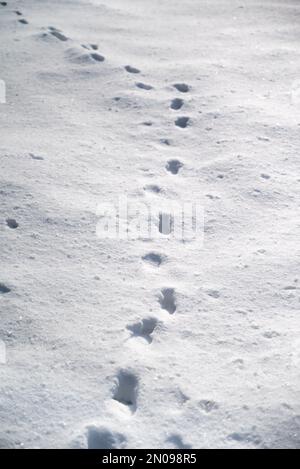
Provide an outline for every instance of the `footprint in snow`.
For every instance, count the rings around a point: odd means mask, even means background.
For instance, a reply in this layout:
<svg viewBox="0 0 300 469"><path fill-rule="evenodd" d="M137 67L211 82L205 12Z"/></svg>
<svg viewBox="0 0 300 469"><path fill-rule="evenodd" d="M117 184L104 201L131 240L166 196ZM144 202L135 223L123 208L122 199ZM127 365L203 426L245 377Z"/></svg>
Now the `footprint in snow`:
<svg viewBox="0 0 300 469"><path fill-rule="evenodd" d="M153 89L154 88L150 85L145 84L141 82L137 82L136 85L137 87L141 89L146 90L148 91Z"/></svg>
<svg viewBox="0 0 300 469"><path fill-rule="evenodd" d="M139 74L140 72L140 70L136 68L129 65L127 65L124 67L127 72L133 74Z"/></svg>
<svg viewBox="0 0 300 469"><path fill-rule="evenodd" d="M177 83L173 85L175 89L179 91L179 92L186 93L190 91L190 89L189 85L188 85L184 83Z"/></svg>
<svg viewBox="0 0 300 469"><path fill-rule="evenodd" d="M117 432L113 431L109 429L104 426L97 426L93 425L88 427L87 428L87 445L88 449L98 450L99 449L118 449L123 448L126 442L125 436Z"/></svg>
<svg viewBox="0 0 300 469"><path fill-rule="evenodd" d="M32 153L29 154L29 155L33 160L37 160L40 161L44 160L44 157L40 156L41 155L36 155Z"/></svg>
<svg viewBox="0 0 300 469"><path fill-rule="evenodd" d="M0 2L0 5L4 7L5 6L7 6L7 2Z"/></svg>
<svg viewBox="0 0 300 469"><path fill-rule="evenodd" d="M166 169L167 171L173 173L171 174L177 175L180 170L183 166L183 163L176 159L172 159L167 162Z"/></svg>
<svg viewBox="0 0 300 469"><path fill-rule="evenodd" d="M18 20L18 22L24 25L28 25L29 23L27 20L22 18L23 19Z"/></svg>
<svg viewBox="0 0 300 469"><path fill-rule="evenodd" d="M125 406L133 413L136 411L137 405L137 401L138 381L137 377L131 372L126 370L121 370L118 374L116 378L116 383L115 388L113 394L113 399Z"/></svg>
<svg viewBox="0 0 300 469"><path fill-rule="evenodd" d="M49 27L50 34L59 40L63 42L65 42L69 40L69 38L64 35L61 31L54 27Z"/></svg>
<svg viewBox="0 0 300 469"><path fill-rule="evenodd" d="M175 124L176 126L181 128L183 129L187 128L190 122L190 118L188 117L180 117L176 119Z"/></svg>
<svg viewBox="0 0 300 469"><path fill-rule="evenodd" d="M89 45L82 44L82 47L88 50L95 50L95 51L99 49L97 48L99 48L97 44L87 44Z"/></svg>
<svg viewBox="0 0 300 469"><path fill-rule="evenodd" d="M158 194L162 192L162 188L159 186L155 184L149 184L145 186L144 189L145 190L153 193Z"/></svg>
<svg viewBox="0 0 300 469"><path fill-rule="evenodd" d="M18 228L19 225L15 219L9 218L7 220L6 218L6 223L9 228L14 229Z"/></svg>
<svg viewBox="0 0 300 469"><path fill-rule="evenodd" d="M169 139L164 138L160 140L160 143L167 146L171 146L172 143L170 139Z"/></svg>
<svg viewBox="0 0 300 469"><path fill-rule="evenodd" d="M127 326L127 329L131 332L133 337L141 337L150 344L153 340L152 335L154 331L158 325L158 321L156 318L150 317L149 318L145 318L140 321L133 324Z"/></svg>
<svg viewBox="0 0 300 469"><path fill-rule="evenodd" d="M172 288L165 288L161 290L161 291L158 298L162 309L166 310L170 314L174 314L177 308L175 294L175 290Z"/></svg>
<svg viewBox="0 0 300 469"><path fill-rule="evenodd" d="M174 98L176 99L173 99L170 106L172 110L179 110L183 107L184 103L184 101L183 100L179 98Z"/></svg>
<svg viewBox="0 0 300 469"><path fill-rule="evenodd" d="M151 252L142 257L143 261L153 266L158 267L164 262L164 258L163 256L159 254L154 252Z"/></svg>
<svg viewBox="0 0 300 469"><path fill-rule="evenodd" d="M6 294L11 292L11 289L4 284L0 282L0 294Z"/></svg>
<svg viewBox="0 0 300 469"><path fill-rule="evenodd" d="M103 62L105 61L105 57L98 53L92 53L90 54L92 58L93 59L98 62Z"/></svg>

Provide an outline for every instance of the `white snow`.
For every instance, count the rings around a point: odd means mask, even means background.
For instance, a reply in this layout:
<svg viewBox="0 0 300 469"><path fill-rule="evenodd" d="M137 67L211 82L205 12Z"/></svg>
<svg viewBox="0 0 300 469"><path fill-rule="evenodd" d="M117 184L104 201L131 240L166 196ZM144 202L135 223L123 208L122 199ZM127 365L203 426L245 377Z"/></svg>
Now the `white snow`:
<svg viewBox="0 0 300 469"><path fill-rule="evenodd" d="M300 78L299 73L300 3L292 0L7 0L7 5L0 5L0 78L1 82L0 123L1 268L0 273L0 447L36 448L300 448L299 209ZM147 202L159 209L165 200L202 200L205 216L204 243L200 239L184 242L178 239L100 239L96 234L98 204L126 195L135 203Z"/></svg>

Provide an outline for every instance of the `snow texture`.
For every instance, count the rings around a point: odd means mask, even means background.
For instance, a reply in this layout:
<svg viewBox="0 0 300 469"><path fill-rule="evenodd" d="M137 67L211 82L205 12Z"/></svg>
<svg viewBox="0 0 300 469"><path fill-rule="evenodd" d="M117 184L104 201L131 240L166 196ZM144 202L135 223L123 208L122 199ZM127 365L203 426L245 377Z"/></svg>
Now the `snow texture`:
<svg viewBox="0 0 300 469"><path fill-rule="evenodd" d="M0 357L0 448L300 448L299 196L300 90L299 62L300 2L296 0L9 0L0 3L0 129L1 266L0 275L0 347L7 360ZM164 200L202 200L205 214L204 242L171 239L161 227L162 238L124 240L99 238L96 234L98 204L123 196L160 207ZM161 212L160 228L166 214Z"/></svg>

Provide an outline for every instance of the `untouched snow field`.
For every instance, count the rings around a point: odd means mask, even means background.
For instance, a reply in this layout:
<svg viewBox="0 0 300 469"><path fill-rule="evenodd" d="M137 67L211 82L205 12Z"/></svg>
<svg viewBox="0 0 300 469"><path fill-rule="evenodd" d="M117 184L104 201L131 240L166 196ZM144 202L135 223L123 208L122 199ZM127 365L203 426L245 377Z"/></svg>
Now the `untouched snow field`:
<svg viewBox="0 0 300 469"><path fill-rule="evenodd" d="M6 86L6 104L0 104L0 192L1 200L0 341L0 446L6 448L300 448L299 192L300 94L300 1L292 0L9 0L0 3L0 78ZM128 240L97 238L97 204L123 196L160 207L164 200L202 200L205 216L204 240L183 241L178 239Z"/></svg>

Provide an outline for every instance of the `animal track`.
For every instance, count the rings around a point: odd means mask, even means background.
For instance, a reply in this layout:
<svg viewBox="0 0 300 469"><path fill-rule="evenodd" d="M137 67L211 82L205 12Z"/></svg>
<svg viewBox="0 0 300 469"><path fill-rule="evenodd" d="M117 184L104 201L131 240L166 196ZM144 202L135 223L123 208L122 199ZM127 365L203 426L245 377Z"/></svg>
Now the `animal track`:
<svg viewBox="0 0 300 469"><path fill-rule="evenodd" d="M158 267L163 263L164 259L162 255L153 252L146 254L142 259L146 262L157 267Z"/></svg>
<svg viewBox="0 0 300 469"><path fill-rule="evenodd" d="M262 441L259 435L249 432L251 433L242 433L237 432L230 434L227 438L231 440L233 440L239 443L253 444L256 446L260 445Z"/></svg>
<svg viewBox="0 0 300 469"><path fill-rule="evenodd" d="M136 85L138 88L145 90L149 90L148 91L153 89L154 88L150 85L145 84L140 82L137 82Z"/></svg>
<svg viewBox="0 0 300 469"><path fill-rule="evenodd" d="M172 288L166 288L161 291L161 292L159 296L159 302L161 306L162 309L166 310L170 314L174 314L177 308L176 303L175 294L175 290Z"/></svg>
<svg viewBox="0 0 300 469"><path fill-rule="evenodd" d="M7 2L0 2L0 5L3 6L7 6Z"/></svg>
<svg viewBox="0 0 300 469"><path fill-rule="evenodd" d="M88 45L82 44L82 47L88 50L98 50L98 45L96 44L90 44Z"/></svg>
<svg viewBox="0 0 300 469"><path fill-rule="evenodd" d="M111 431L104 427L90 426L89 428L88 426L87 443L88 449L120 449L126 442L126 438L122 434L115 432Z"/></svg>
<svg viewBox="0 0 300 469"><path fill-rule="evenodd" d="M128 407L132 411L130 412L135 412L137 405L137 397L138 381L135 375L130 372L125 370L121 370L117 377L116 389L113 395L113 399Z"/></svg>
<svg viewBox="0 0 300 469"><path fill-rule="evenodd" d="M66 51L66 55L71 63L83 65L88 65L95 62L94 61L89 53L82 53L82 52L81 48L80 50L75 47L71 48L70 48Z"/></svg>
<svg viewBox="0 0 300 469"><path fill-rule="evenodd" d="M15 14L18 16L22 16L22 13L19 11L15 11Z"/></svg>
<svg viewBox="0 0 300 469"><path fill-rule="evenodd" d="M180 110L182 107L184 103L184 101L183 100L179 98L176 98L172 100L171 105L171 109L176 110Z"/></svg>
<svg viewBox="0 0 300 469"><path fill-rule="evenodd" d="M125 70L129 73L135 74L139 74L140 72L140 70L136 68L129 65L127 65L126 67L125 65Z"/></svg>
<svg viewBox="0 0 300 469"><path fill-rule="evenodd" d="M175 124L177 126L183 129L188 127L187 126L189 125L190 119L189 117L180 117L176 119Z"/></svg>
<svg viewBox="0 0 300 469"><path fill-rule="evenodd" d="M179 92L186 93L190 91L190 87L187 84L183 83L177 83L173 85L175 89L177 89Z"/></svg>
<svg viewBox="0 0 300 469"><path fill-rule="evenodd" d="M11 289L4 284L2 283L0 283L0 294L6 294L11 292Z"/></svg>
<svg viewBox="0 0 300 469"><path fill-rule="evenodd" d="M160 142L162 144L169 146L171 145L171 141L168 139L161 139Z"/></svg>
<svg viewBox="0 0 300 469"><path fill-rule="evenodd" d="M101 62L102 62L106 59L103 56L98 53L92 53L90 54L92 58L96 61Z"/></svg>
<svg viewBox="0 0 300 469"><path fill-rule="evenodd" d="M69 40L69 38L65 36L62 32L54 27L49 27L48 29L50 30L50 34L57 38L59 40L63 42L65 42Z"/></svg>
<svg viewBox="0 0 300 469"><path fill-rule="evenodd" d="M32 159L41 161L45 159L41 156L37 155L36 155L32 153L29 154L29 155Z"/></svg>
<svg viewBox="0 0 300 469"><path fill-rule="evenodd" d="M6 218L6 223L9 228L14 229L18 228L19 225L15 219L9 218L7 220Z"/></svg>
<svg viewBox="0 0 300 469"><path fill-rule="evenodd" d="M183 167L183 165L180 161L176 159L173 159L168 161L166 167L167 171L168 171L175 175L178 174L179 170Z"/></svg>
<svg viewBox="0 0 300 469"><path fill-rule="evenodd" d="M128 325L127 328L131 332L133 336L137 337L141 337L145 339L149 344L152 343L153 337L152 339L152 334L156 328L158 324L158 320L156 318L148 317L150 318L145 318L138 322L131 325Z"/></svg>
<svg viewBox="0 0 300 469"><path fill-rule="evenodd" d="M22 19L18 20L18 22L24 25L28 25L29 24L27 20L25 19Z"/></svg>
<svg viewBox="0 0 300 469"><path fill-rule="evenodd" d="M158 185L154 184L149 184L147 185L146 185L144 189L146 190L157 194L162 192L162 190Z"/></svg>
<svg viewBox="0 0 300 469"><path fill-rule="evenodd" d="M217 410L219 406L218 405L216 402L208 400L201 400L199 403L200 408L206 412L207 413L209 413L213 411L213 410Z"/></svg>

